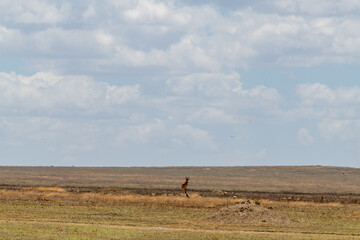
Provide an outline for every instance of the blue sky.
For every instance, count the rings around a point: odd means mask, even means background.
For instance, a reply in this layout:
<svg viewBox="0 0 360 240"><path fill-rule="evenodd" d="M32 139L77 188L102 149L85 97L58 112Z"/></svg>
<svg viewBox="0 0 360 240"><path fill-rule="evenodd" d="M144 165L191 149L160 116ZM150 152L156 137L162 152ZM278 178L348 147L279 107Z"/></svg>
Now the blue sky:
<svg viewBox="0 0 360 240"><path fill-rule="evenodd" d="M0 165L146 166L202 165L323 165L360 167L360 88L358 83L360 74L360 0L320 0L315 2L308 0L241 1L176 1L134 0L74 1L6 0L0 2Z"/></svg>

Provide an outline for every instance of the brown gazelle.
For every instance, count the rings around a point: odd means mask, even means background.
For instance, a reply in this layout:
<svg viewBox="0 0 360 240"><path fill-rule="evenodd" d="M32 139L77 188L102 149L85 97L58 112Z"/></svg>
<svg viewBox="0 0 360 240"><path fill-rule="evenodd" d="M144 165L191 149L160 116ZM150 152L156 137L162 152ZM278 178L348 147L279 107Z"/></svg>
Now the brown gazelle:
<svg viewBox="0 0 360 240"><path fill-rule="evenodd" d="M187 192L188 183L190 178L188 177L186 177L185 180L182 185L182 189L183 189L187 197L189 198L189 196Z"/></svg>

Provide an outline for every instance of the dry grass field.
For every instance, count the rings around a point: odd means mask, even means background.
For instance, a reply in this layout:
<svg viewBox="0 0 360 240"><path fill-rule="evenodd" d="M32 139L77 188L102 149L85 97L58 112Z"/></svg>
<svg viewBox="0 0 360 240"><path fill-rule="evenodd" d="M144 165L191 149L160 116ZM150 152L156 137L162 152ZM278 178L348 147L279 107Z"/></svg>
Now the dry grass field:
<svg viewBox="0 0 360 240"><path fill-rule="evenodd" d="M315 193L345 193L360 194L360 169L352 168L313 166L283 166L281 167L150 167L146 168L142 167L133 167L127 168L123 167L0 167L0 184L5 185L53 186L98 187L143 188L177 189L181 180L186 176L191 176L191 188L195 190L215 190L219 189L226 190L258 191L273 192L292 192Z"/></svg>
<svg viewBox="0 0 360 240"><path fill-rule="evenodd" d="M360 205L357 201L359 186L358 169L314 167L290 167L292 174L275 178L288 167L269 167L269 173L265 174L266 167L237 168L238 173L231 168L178 168L179 173L175 174L176 168L59 168L55 167L39 168L0 167L2 185L0 191L0 239L161 239L207 239L211 240L228 239L360 239ZM189 187L190 198L186 198L179 189L183 176L191 176ZM289 188L284 178L293 183L293 188ZM237 198L233 198L229 193L237 193ZM294 181L304 176L308 176L304 180ZM352 181L347 188L339 188ZM215 184L205 183L208 178ZM325 189L319 190L321 181ZM273 178L275 183L265 181ZM243 183L236 186L236 182ZM350 192L358 187L357 191ZM203 171L211 173L207 175ZM314 183L309 187L310 182Z"/></svg>

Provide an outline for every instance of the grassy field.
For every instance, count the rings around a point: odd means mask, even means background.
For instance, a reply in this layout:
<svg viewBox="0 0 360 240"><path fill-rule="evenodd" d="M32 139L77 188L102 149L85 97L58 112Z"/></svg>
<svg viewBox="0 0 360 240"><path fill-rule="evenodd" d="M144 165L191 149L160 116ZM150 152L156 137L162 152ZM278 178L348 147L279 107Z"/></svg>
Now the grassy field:
<svg viewBox="0 0 360 240"><path fill-rule="evenodd" d="M220 189L225 190L259 191L274 192L294 192L317 193L345 193L360 194L360 169L354 168L329 167L317 166L284 166L282 167L164 167L166 168L156 167L147 168L139 167L124 168L118 167L97 168L85 167L0 167L0 184L11 185L50 186L72 186L136 188L163 188L178 189L185 176L191 176L190 184L192 189L197 190L205 189L212 190Z"/></svg>
<svg viewBox="0 0 360 240"><path fill-rule="evenodd" d="M260 205L267 208L271 206L273 212L287 217L294 222L280 225L265 222L245 223L235 223L220 222L209 218L222 207L236 204L244 200L227 198L205 198L192 194L190 199L183 196L163 196L119 195L96 193L70 193L60 188L28 188L20 190L0 190L0 238L5 239L163 239L303 239L360 239L360 205L334 203L328 204L296 202L276 202L264 200L259 200Z"/></svg>
<svg viewBox="0 0 360 240"><path fill-rule="evenodd" d="M360 205L337 202L325 202L305 201L287 198L280 201L274 201L266 199L251 199L251 206L263 209L268 215L279 216L290 221L284 222L265 221L266 216L254 217L252 207L248 212L249 216L246 221L227 221L214 217L223 209L230 206L241 206L247 199L220 196L216 197L202 196L200 189L244 190L242 184L236 186L235 181L242 181L258 190L272 192L289 190L286 183L272 185L272 182L264 183L266 179L286 179L294 183L292 191L307 193L305 189L314 194L320 186L320 180L327 186L327 190L322 189L321 193L330 192L340 194L346 194L360 185L357 176L359 169L315 167L286 167L210 168L61 168L54 167L34 168L0 167L0 173L3 184L0 190L0 239L161 239L207 239L211 240L228 239L360 239ZM157 187L171 189L179 188L183 176L191 176L191 181L189 187L193 188L188 199L179 192L168 193L160 195L147 191L142 194L136 194L136 189L151 189ZM345 186L350 178L354 182L344 190L330 185ZM216 187L202 182L211 178L217 183ZM97 191L76 191L77 187L88 187ZM240 213L232 212L231 219L235 220ZM304 176L308 177L300 182L295 180ZM291 170L292 174L280 175ZM311 188L306 184L313 183ZM203 174L206 170L209 174Z"/></svg>

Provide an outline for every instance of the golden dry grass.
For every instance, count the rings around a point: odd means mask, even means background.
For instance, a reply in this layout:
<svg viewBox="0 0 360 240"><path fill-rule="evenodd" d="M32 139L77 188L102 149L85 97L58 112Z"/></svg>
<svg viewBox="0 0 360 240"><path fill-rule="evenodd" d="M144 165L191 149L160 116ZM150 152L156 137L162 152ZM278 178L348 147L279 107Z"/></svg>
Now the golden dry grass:
<svg viewBox="0 0 360 240"><path fill-rule="evenodd" d="M342 207L345 205L338 202L322 203L317 202L301 201L291 201L287 202L275 201L264 199L262 199L258 201L262 204L260 205L269 206L282 206L286 204L287 206L292 207L311 207L315 208L320 206L325 207Z"/></svg>
<svg viewBox="0 0 360 240"><path fill-rule="evenodd" d="M223 198L209 197L202 197L197 194L191 194L189 199L181 195L172 195L149 196L133 194L121 195L97 193L71 193L61 188L36 187L34 188L24 188L20 190L0 190L0 199L23 199L21 200L30 199L47 201L76 201L82 203L90 202L96 204L108 204L115 205L119 204L136 205L159 205L163 206L186 207L211 208L233 204L234 204L242 200L240 199Z"/></svg>
<svg viewBox="0 0 360 240"><path fill-rule="evenodd" d="M65 189L57 187L28 187L18 190L0 190L0 200L12 199L33 200L66 201L76 201L80 203L88 203L106 205L119 205L123 204L130 205L152 205L197 208L217 208L225 206L232 205L245 201L245 199L214 197L203 197L196 193L190 194L190 198L186 198L185 195L164 195L150 196L130 193L122 194L89 193L85 193L67 192ZM263 206L281 207L285 205L289 207L297 208L306 207L315 208L320 206L323 207L343 207L345 204L337 203L323 203L303 201L276 201L264 199L257 200Z"/></svg>
<svg viewBox="0 0 360 240"><path fill-rule="evenodd" d="M67 192L64 188L56 187L26 187L19 190L0 190L0 199L36 199L41 198L51 200L63 200L98 203L109 204L147 205L158 205L165 206L186 207L215 208L239 203L245 201L245 199L241 199L212 197L203 197L196 193L190 194L190 198L186 198L185 195L163 195L151 196L129 193L121 194L88 193L81 193ZM262 199L257 201L264 206L282 206L285 204L290 207L315 207L319 206L328 207L340 207L345 205L338 203L322 203L299 201L295 201L285 202Z"/></svg>
<svg viewBox="0 0 360 240"><path fill-rule="evenodd" d="M43 192L60 192L58 193L66 192L66 190L62 188L58 187L26 187L21 189L24 191L28 191L32 192L30 191Z"/></svg>
<svg viewBox="0 0 360 240"><path fill-rule="evenodd" d="M78 196L84 200L88 200L108 202L114 202L130 204L156 205L161 205L181 207L193 207L212 208L226 205L233 204L241 200L235 200L228 198L202 197L198 194L194 194L190 195L190 199L183 196L157 196L131 195L115 195L109 194L89 193L85 193Z"/></svg>

